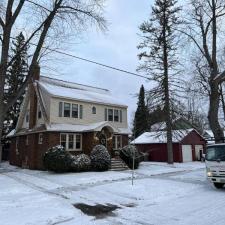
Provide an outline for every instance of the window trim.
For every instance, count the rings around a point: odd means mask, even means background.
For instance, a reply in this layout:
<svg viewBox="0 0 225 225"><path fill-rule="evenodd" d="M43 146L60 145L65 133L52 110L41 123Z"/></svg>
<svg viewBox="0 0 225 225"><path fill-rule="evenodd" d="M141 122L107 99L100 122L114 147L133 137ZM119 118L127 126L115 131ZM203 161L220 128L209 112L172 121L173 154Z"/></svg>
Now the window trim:
<svg viewBox="0 0 225 225"><path fill-rule="evenodd" d="M66 146L65 150L68 151L82 151L82 142L83 136L82 138L82 133L60 133L60 146L61 144L61 139L62 135L66 135ZM69 135L73 135L73 149L69 149ZM78 150L76 147L76 140L78 135L80 135L80 147Z"/></svg>
<svg viewBox="0 0 225 225"><path fill-rule="evenodd" d="M71 118L72 114L71 116L72 109L71 111L71 103L65 102L64 101L63 108L63 116L67 118ZM65 116L65 106L65 105L69 106L68 110L67 108L66 111L69 111L69 115L67 116Z"/></svg>
<svg viewBox="0 0 225 225"><path fill-rule="evenodd" d="M83 119L83 105L78 103L64 102L60 101L59 103L58 101L58 117L70 118L75 119ZM70 106L70 114L69 116L65 116L65 104L69 104ZM78 115L77 117L73 117L73 105L77 105L78 106L77 110L78 109L77 113Z"/></svg>
<svg viewBox="0 0 225 225"><path fill-rule="evenodd" d="M39 145L43 144L43 133L39 133L38 138L38 144L41 144Z"/></svg>
<svg viewBox="0 0 225 225"><path fill-rule="evenodd" d="M122 135L115 135L113 136L115 139L115 148L113 148L117 150L118 148L119 150L118 145L118 138L120 138L121 143L121 147L120 147L121 149L123 145L122 144Z"/></svg>
<svg viewBox="0 0 225 225"><path fill-rule="evenodd" d="M93 115L97 114L97 110L95 106L93 106L92 109L92 114L95 114Z"/></svg>
<svg viewBox="0 0 225 225"><path fill-rule="evenodd" d="M114 108L105 108L105 121L118 123L122 123L122 109ZM112 120L109 120L109 110L112 110L113 114L112 112ZM115 111L118 111L118 121L115 120Z"/></svg>
<svg viewBox="0 0 225 225"><path fill-rule="evenodd" d="M79 104L72 104L71 111L71 117L74 118L79 118ZM77 114L77 116L75 116L77 117L73 116L73 112L76 112ZM74 110L75 108L76 110L77 111Z"/></svg>

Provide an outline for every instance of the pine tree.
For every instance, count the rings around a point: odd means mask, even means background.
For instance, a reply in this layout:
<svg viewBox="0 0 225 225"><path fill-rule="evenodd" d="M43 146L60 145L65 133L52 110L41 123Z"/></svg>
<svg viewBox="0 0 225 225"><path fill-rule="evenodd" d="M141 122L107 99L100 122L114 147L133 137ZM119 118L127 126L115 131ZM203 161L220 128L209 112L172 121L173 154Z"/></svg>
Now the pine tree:
<svg viewBox="0 0 225 225"><path fill-rule="evenodd" d="M177 0L155 0L154 6L152 8L152 14L150 19L141 24L140 29L143 35L142 36L143 40L138 48L144 50L139 55L139 59L143 61L138 69L147 73L147 75L152 76L149 78L155 81L156 85L151 91L153 98L155 102L156 106L159 106L165 110L166 117L167 137L168 163L173 163L172 134L172 129L171 96L172 98L171 87L172 83L174 82L173 77L177 72L176 68L179 63L176 54L178 38L178 35L176 31L177 27L180 23L178 15L180 8L176 7Z"/></svg>
<svg viewBox="0 0 225 225"><path fill-rule="evenodd" d="M8 100L13 97L17 95L17 93L24 81L26 77L28 69L28 65L27 60L28 60L27 51L27 47L23 48L25 41L24 34L23 36L22 32L14 39L16 40L12 42L12 47L11 49L13 61L11 65L8 70L7 75L5 87L5 89L4 100L7 105ZM19 115L20 111L20 107L24 97L24 93L20 98L18 98L15 104L11 108L5 117L3 134L8 134L11 130L15 129Z"/></svg>
<svg viewBox="0 0 225 225"><path fill-rule="evenodd" d="M143 133L149 130L148 123L148 109L145 102L145 92L143 84L140 89L137 106L137 111L136 109L135 116L133 126L133 133L134 137L137 137Z"/></svg>

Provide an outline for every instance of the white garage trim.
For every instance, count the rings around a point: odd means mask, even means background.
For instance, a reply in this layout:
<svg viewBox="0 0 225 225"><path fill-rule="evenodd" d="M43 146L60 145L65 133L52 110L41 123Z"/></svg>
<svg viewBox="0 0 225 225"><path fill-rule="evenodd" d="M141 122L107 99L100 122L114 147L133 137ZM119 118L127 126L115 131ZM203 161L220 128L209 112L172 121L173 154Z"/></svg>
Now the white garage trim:
<svg viewBox="0 0 225 225"><path fill-rule="evenodd" d="M192 156L192 146L190 145L182 145L182 156L183 162L189 162L193 161Z"/></svg>
<svg viewBox="0 0 225 225"><path fill-rule="evenodd" d="M203 145L195 145L195 159L197 160L201 160L200 150L202 150L202 154L203 152Z"/></svg>

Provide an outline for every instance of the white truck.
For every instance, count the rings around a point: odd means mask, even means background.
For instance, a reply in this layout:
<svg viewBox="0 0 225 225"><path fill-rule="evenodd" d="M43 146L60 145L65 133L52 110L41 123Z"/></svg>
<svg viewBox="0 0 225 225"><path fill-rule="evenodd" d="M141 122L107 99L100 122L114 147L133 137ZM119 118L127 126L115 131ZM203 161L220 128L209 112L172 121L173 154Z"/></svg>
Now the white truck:
<svg viewBox="0 0 225 225"><path fill-rule="evenodd" d="M223 187L225 183L225 143L221 143L223 144L218 144L208 145L206 150L205 161L207 173L208 180L212 182L216 188L223 188Z"/></svg>

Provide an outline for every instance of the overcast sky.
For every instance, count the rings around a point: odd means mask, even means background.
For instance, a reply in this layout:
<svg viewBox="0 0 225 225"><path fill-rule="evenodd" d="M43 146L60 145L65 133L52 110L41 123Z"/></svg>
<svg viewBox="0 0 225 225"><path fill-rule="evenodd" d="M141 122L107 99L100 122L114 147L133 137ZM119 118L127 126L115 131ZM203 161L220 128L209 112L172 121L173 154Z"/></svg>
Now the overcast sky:
<svg viewBox="0 0 225 225"><path fill-rule="evenodd" d="M139 62L137 56L138 51L136 47L141 39L138 36L138 26L150 16L151 0L108 0L106 3L105 16L109 24L107 33L103 34L93 29L86 34L84 38L77 44L71 45L67 51L81 57L83 57L133 72L136 72L136 69ZM137 99L134 95L139 92L142 83L147 88L150 84L144 79L135 77L115 71L70 58L64 57L58 65L57 69L60 73L60 76L56 78L72 81L83 84L92 85L109 89L113 95L123 100L128 106L128 112L129 124L130 124L132 116L136 108Z"/></svg>

